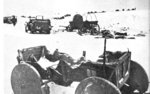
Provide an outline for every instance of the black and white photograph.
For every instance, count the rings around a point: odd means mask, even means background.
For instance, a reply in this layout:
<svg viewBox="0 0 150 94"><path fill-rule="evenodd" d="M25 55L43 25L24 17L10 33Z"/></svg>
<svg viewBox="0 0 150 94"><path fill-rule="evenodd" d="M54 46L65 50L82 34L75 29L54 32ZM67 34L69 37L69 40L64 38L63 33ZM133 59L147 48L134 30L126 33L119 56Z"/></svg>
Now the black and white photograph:
<svg viewBox="0 0 150 94"><path fill-rule="evenodd" d="M4 94L150 94L150 21L150 0L3 0L3 12L1 17L2 19L2 63L2 88Z"/></svg>

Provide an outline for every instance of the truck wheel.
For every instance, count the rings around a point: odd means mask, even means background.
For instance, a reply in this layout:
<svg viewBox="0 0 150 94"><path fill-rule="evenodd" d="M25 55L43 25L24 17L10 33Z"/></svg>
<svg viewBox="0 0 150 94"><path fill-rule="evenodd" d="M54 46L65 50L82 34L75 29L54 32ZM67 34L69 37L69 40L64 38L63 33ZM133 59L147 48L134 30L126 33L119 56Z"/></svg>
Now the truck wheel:
<svg viewBox="0 0 150 94"><path fill-rule="evenodd" d="M120 90L112 83L109 81L103 78L97 77L93 77L95 76L87 78L83 80L82 80L78 86L77 87L75 91L75 94L121 94Z"/></svg>
<svg viewBox="0 0 150 94"><path fill-rule="evenodd" d="M29 30L28 26L25 26L25 32L27 33Z"/></svg>
<svg viewBox="0 0 150 94"><path fill-rule="evenodd" d="M50 34L50 30L47 30L46 33L49 34Z"/></svg>
<svg viewBox="0 0 150 94"><path fill-rule="evenodd" d="M37 32L33 30L32 29L31 34L35 34Z"/></svg>
<svg viewBox="0 0 150 94"><path fill-rule="evenodd" d="M96 35L99 35L100 33L100 26L97 24L95 28L97 30L95 31Z"/></svg>

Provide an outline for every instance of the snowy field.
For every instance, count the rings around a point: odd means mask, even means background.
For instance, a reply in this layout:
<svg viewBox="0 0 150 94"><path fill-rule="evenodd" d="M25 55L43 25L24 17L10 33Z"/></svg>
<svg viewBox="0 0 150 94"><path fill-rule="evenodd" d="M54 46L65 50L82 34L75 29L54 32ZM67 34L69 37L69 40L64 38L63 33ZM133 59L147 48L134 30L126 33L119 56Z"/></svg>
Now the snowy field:
<svg viewBox="0 0 150 94"><path fill-rule="evenodd" d="M5 24L3 25L4 31L3 29L4 35L4 72L5 70L4 77L4 83L5 81L4 92L6 94L13 94L13 92L11 88L10 79L11 74L12 70L17 63L17 59L16 58L17 54L17 50L20 49L36 46L43 45L45 45L52 54L55 49L59 49L59 51L67 53L73 57L74 59L78 59L82 54L82 51L86 51L86 59L92 60L93 61L97 60L99 55L103 54L104 44L104 39L100 38L94 38L97 36L84 35L86 36L80 36L74 32L59 32L55 33L53 32L49 35L30 34L26 33L25 32L25 28L24 24L27 19L19 17L18 18L18 22L15 27L12 25ZM130 27L130 30L128 31L130 35L136 34L142 31L145 33L147 33L145 37L135 37L135 39L108 39L107 42L107 47L106 49L110 51L126 51L129 49L132 53L131 59L138 62L139 64L143 66L143 67L147 73L150 80L150 72L149 65L150 67L149 58L149 29L148 16L144 14L148 13L146 12L141 11L139 12L125 12L113 13L97 14L96 16L98 21L101 28L105 27L111 30L119 30L120 26ZM65 87L56 85L54 83L50 83L51 89L51 94L74 94L75 89L78 84L79 83L75 82L69 87ZM54 29L58 30L58 26L61 25L67 25L70 19L68 17L68 20L63 20L60 22L52 20L51 19L52 24L54 27ZM43 64L48 66L47 62L43 62ZM120 23L120 25L116 25L116 23Z"/></svg>

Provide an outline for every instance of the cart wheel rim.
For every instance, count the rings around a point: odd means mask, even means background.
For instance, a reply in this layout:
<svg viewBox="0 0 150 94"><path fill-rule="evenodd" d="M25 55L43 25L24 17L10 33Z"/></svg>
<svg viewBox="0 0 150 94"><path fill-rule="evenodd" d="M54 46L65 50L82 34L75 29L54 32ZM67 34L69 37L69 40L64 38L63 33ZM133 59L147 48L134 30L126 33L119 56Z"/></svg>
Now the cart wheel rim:
<svg viewBox="0 0 150 94"><path fill-rule="evenodd" d="M127 83L132 90L133 93L135 89L136 90L137 90L141 93L145 93L148 88L148 84L149 80L148 82L148 77L145 71L141 65L134 61L131 61L130 66L130 73L129 78L127 82Z"/></svg>
<svg viewBox="0 0 150 94"><path fill-rule="evenodd" d="M96 26L97 32L100 32L100 26L97 24Z"/></svg>
<svg viewBox="0 0 150 94"><path fill-rule="evenodd" d="M28 64L20 64L16 66L15 67L12 72L11 77L11 84L14 94L42 94L41 87L41 79L38 73L37 73L35 68Z"/></svg>
<svg viewBox="0 0 150 94"><path fill-rule="evenodd" d="M99 77L91 77L87 78L81 81L79 85L78 85L76 89L75 94L121 94L120 90L112 83L109 81Z"/></svg>

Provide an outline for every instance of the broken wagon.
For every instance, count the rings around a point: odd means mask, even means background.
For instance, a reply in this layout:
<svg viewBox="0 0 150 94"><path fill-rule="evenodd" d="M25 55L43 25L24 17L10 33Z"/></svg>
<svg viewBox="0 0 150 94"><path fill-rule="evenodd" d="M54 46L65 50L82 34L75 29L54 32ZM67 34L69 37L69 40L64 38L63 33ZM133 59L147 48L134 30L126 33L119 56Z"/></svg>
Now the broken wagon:
<svg viewBox="0 0 150 94"><path fill-rule="evenodd" d="M131 94L136 90L141 94L142 94L147 90L148 86L148 78L146 73L142 66L136 62L131 60L131 53L130 51L120 52L121 51L114 52L108 51L104 51L104 54L101 55L96 62L91 61L89 60L81 59L75 63L69 54L62 53L57 50L52 54L51 55L45 46L38 46L36 47L25 48L21 50L18 50L18 54L17 58L18 62L18 66L17 64L12 71L11 78L11 83L14 94L49 94L50 90L45 88L49 87L50 88L46 83L53 82L59 85L66 86L70 86L73 81L77 81L80 82L75 91L75 94ZM41 65L37 62L43 57L48 60L52 62L59 61L59 62L56 68L49 66L45 69L41 67ZM86 56L85 52L84 51L82 58Z"/></svg>
<svg viewBox="0 0 150 94"><path fill-rule="evenodd" d="M100 33L100 28L97 20L95 21L90 21L86 19L84 22L83 17L83 16L79 14L75 14L77 15L74 15L73 20L69 22L69 26L67 28L68 31L71 32L74 30L78 30L78 33L81 35L87 33L91 34L92 35L96 35Z"/></svg>
<svg viewBox="0 0 150 94"><path fill-rule="evenodd" d="M50 34L50 32L52 28L51 24L50 19L44 19L44 17L42 16L37 16L33 18L30 18L29 22L26 22L25 27L25 31L28 32L30 31L30 33L35 34L35 33L38 34Z"/></svg>

